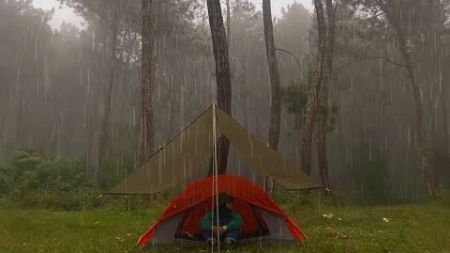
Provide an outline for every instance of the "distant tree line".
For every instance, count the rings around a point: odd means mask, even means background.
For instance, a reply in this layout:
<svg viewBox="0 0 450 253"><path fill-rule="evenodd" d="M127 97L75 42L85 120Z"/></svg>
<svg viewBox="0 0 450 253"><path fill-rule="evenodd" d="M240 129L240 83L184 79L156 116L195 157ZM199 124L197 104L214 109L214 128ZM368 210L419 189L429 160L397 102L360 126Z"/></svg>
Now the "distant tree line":
<svg viewBox="0 0 450 253"><path fill-rule="evenodd" d="M315 0L315 12L311 13L298 3L287 6L277 18L272 17L269 1L264 0L263 10L259 11L251 1L231 0L225 11L218 1L208 0L206 5L196 0L154 1L98 0L63 0L85 18L87 25L84 30L66 23L58 30L52 30L47 23L52 14L33 8L28 1L0 0L0 120L0 159L14 163L16 150L29 150L52 157L77 157L89 176L88 182L105 191L125 176L154 150L163 145L206 108L217 95L219 105L257 136L308 173L319 178L330 188L356 194L360 200L393 201L409 201L426 195L435 196L449 185L449 166L450 160L448 103L450 72L445 69L450 63L449 2L444 0L410 1ZM233 173L254 176L231 147L222 167ZM146 109L152 111L151 119L143 118ZM225 53L229 63L220 62ZM221 140L224 149L228 149L226 140Z"/></svg>

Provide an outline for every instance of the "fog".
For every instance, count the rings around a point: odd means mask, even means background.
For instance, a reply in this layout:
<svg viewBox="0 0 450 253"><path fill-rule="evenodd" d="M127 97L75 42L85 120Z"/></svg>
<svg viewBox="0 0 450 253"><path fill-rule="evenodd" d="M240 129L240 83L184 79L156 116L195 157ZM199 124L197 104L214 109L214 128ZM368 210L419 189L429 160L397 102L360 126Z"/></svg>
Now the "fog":
<svg viewBox="0 0 450 253"><path fill-rule="evenodd" d="M400 1L380 7L370 1L341 0L335 10L335 38L333 54L326 54L332 58L333 67L328 77L324 75L321 85L328 99L316 101L317 117L312 134L311 177L321 180L319 153L325 150L331 190L348 194L361 201L406 202L422 198L448 186L450 175L449 123L450 47L449 6L447 1ZM74 17L63 17L68 9L49 11L37 9L43 2L0 0L0 159L6 164L17 158L17 151L27 152L26 156L77 160L78 168L103 191L107 191L142 163L143 130L142 71L142 24L141 5L136 1L115 0L113 5L109 1L61 0L85 21L83 26ZM207 9L204 2L195 0L155 1L152 6L151 94L153 139L152 149L157 150L179 133L212 104L218 102L216 68ZM273 27L281 90L280 132L277 152L301 169L302 150L307 122L307 108L310 91L315 88L313 76L320 61L320 31L313 5L284 0L283 5L276 4ZM229 25L225 5L222 13L229 39L229 61L231 76L231 116L262 141L267 142L271 116L271 81L267 62L261 6L254 1L232 0ZM263 177L249 168L232 146L228 161L229 172L242 175L260 183ZM327 136L325 147L319 145L321 133ZM60 18L76 24L63 23Z"/></svg>

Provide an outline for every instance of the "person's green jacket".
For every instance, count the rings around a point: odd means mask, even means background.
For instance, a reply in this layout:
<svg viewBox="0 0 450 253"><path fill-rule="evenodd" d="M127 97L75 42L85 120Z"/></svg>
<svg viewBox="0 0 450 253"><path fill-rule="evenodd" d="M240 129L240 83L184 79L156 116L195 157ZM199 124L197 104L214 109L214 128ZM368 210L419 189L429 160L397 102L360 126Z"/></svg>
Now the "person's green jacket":
<svg viewBox="0 0 450 253"><path fill-rule="evenodd" d="M233 211L232 211L230 219L228 223L229 224L222 224L226 226L228 230L239 230L243 222L242 218L241 217L237 212ZM213 213L209 211L199 222L199 226L201 230L210 230L215 221L213 223Z"/></svg>

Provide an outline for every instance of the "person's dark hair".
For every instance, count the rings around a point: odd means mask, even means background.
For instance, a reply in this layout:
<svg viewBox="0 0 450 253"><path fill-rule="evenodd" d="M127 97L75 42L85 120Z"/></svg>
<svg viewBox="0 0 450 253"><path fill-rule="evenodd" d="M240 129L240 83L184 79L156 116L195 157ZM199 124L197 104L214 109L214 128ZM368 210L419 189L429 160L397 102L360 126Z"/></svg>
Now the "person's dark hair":
<svg viewBox="0 0 450 253"><path fill-rule="evenodd" d="M218 197L219 203L219 205L223 205L227 203L231 203L234 202L234 198L233 197L228 195L228 194L223 193L219 193Z"/></svg>

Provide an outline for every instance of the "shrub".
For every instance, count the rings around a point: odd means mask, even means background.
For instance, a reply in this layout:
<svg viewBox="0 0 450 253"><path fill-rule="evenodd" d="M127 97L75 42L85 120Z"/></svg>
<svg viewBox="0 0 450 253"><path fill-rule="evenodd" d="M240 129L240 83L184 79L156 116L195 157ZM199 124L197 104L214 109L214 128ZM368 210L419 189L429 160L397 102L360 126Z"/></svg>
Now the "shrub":
<svg viewBox="0 0 450 253"><path fill-rule="evenodd" d="M63 209L80 209L87 205L90 201L91 195L90 193L91 189L86 170L80 166L80 161L75 159L64 159L47 157L35 152L25 151L18 151L12 157L7 165L0 172L0 183L5 182L5 187L0 188L0 194L6 195L12 201L22 206L31 207L37 207Z"/></svg>
<svg viewBox="0 0 450 253"><path fill-rule="evenodd" d="M4 168L0 167L0 197L2 197L7 194L10 190L10 184L8 179L9 179Z"/></svg>
<svg viewBox="0 0 450 253"><path fill-rule="evenodd" d="M386 203L390 197L388 193L390 186L387 179L388 177L388 173L386 159L384 155L380 150L376 149L369 151L370 149L367 145L363 145L360 155L360 159L357 160L355 168L353 172L357 189L352 195L353 195L354 200L360 203L373 204L377 204ZM365 158L371 156L370 160Z"/></svg>

